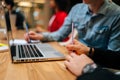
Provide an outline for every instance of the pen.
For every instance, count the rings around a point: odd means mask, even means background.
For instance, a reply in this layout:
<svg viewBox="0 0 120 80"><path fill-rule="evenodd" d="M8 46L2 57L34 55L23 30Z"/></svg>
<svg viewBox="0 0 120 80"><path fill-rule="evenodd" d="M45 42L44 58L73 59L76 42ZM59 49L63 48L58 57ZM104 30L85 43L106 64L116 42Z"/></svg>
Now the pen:
<svg viewBox="0 0 120 80"><path fill-rule="evenodd" d="M74 23L72 21L72 36L71 34L72 39L71 44L74 44Z"/></svg>
<svg viewBox="0 0 120 80"><path fill-rule="evenodd" d="M26 32L28 35L28 39L29 37L28 43L31 43L31 39L30 39L28 27L26 23L24 21L25 30L26 28Z"/></svg>
<svg viewBox="0 0 120 80"><path fill-rule="evenodd" d="M71 39L71 44L74 45L74 23L72 21L72 31L71 35L72 41ZM76 52L74 50L71 52Z"/></svg>

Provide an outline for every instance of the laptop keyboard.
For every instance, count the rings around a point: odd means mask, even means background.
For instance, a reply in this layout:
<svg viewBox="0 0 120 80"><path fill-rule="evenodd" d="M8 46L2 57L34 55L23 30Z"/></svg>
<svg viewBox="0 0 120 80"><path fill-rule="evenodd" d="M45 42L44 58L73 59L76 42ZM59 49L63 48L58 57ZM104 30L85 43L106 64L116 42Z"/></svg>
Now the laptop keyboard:
<svg viewBox="0 0 120 80"><path fill-rule="evenodd" d="M43 57L43 55L42 54L36 46L37 45L18 45L18 48L19 58L25 58L38 57Z"/></svg>
<svg viewBox="0 0 120 80"><path fill-rule="evenodd" d="M25 45L12 45L11 47L11 51L14 62L23 62L36 61L40 61L44 60L49 56L64 56L62 54L58 54L59 52L54 49L51 45L47 44L27 44Z"/></svg>

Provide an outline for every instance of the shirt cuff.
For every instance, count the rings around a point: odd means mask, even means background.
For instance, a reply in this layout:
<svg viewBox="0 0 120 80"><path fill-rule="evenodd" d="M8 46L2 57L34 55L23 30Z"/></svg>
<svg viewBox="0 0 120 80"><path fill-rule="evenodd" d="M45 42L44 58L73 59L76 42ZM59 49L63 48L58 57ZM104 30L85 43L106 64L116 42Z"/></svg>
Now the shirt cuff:
<svg viewBox="0 0 120 80"><path fill-rule="evenodd" d="M42 33L40 34L42 34L44 38L43 37L42 41L49 41L49 39L48 38L50 33L46 32Z"/></svg>

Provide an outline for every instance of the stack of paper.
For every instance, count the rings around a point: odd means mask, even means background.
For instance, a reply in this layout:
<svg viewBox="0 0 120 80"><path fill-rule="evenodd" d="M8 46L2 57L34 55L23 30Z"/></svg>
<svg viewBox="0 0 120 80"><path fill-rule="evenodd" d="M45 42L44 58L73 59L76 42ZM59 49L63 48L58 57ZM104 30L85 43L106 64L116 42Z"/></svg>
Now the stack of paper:
<svg viewBox="0 0 120 80"><path fill-rule="evenodd" d="M0 43L0 52L8 51L8 46L6 44Z"/></svg>

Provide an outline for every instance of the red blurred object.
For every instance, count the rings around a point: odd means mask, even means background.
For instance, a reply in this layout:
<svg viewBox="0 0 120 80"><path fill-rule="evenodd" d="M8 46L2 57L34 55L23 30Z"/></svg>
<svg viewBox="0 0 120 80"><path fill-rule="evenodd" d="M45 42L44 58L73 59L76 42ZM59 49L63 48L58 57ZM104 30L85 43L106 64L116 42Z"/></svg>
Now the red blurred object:
<svg viewBox="0 0 120 80"><path fill-rule="evenodd" d="M57 13L53 15L49 22L48 31L50 32L54 32L60 29L60 26L61 28L63 24L66 17L67 17L67 13L64 11L58 11ZM66 41L70 38L67 38L62 41Z"/></svg>

